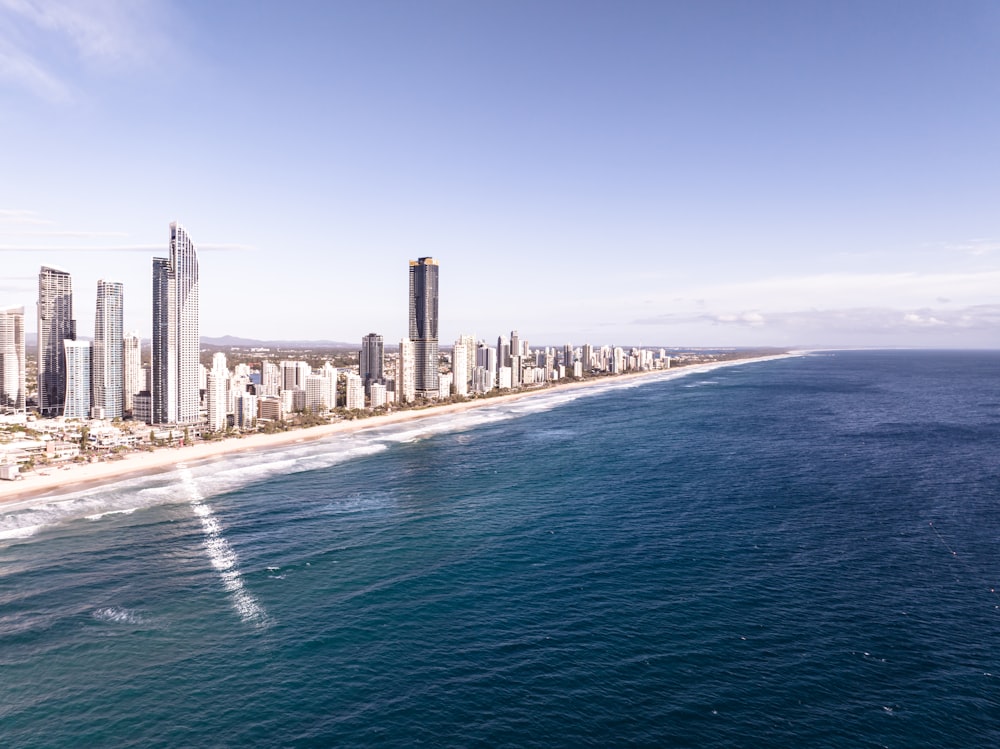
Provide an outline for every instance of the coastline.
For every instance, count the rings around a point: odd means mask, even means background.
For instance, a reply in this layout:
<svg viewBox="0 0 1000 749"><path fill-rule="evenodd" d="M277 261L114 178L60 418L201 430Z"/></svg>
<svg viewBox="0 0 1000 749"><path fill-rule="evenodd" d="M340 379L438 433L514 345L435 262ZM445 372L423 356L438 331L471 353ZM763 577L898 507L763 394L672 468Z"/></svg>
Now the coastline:
<svg viewBox="0 0 1000 749"><path fill-rule="evenodd" d="M45 473L26 473L21 480L0 482L0 508L11 510L15 505L26 507L41 501L58 501L61 496L103 485L112 484L125 478L167 472L182 464L203 463L237 453L264 451L303 442L312 442L336 435L346 434L434 417L444 416L548 394L591 388L600 385L611 385L655 378L665 380L737 365L770 361L800 356L802 352L783 353L690 365L674 369L644 371L608 377L600 377L465 401L394 412L387 414L270 434L254 434L212 442L198 443L182 447L162 447L149 452L129 453L117 461L80 464L49 468Z"/></svg>

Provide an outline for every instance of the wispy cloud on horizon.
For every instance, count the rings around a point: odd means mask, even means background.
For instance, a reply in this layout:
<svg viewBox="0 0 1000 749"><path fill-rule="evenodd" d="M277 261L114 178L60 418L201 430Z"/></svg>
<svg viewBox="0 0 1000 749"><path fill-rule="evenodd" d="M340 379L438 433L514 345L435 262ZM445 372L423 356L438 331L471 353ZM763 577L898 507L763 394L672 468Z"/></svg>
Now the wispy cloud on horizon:
<svg viewBox="0 0 1000 749"><path fill-rule="evenodd" d="M1000 253L1000 239L978 238L956 243L952 243L945 245L945 249L951 252L956 252L969 255L975 257L981 257Z"/></svg>
<svg viewBox="0 0 1000 749"><path fill-rule="evenodd" d="M870 307L835 309L807 309L763 314L756 310L715 314L666 314L634 320L633 324L660 326L684 325L709 323L713 325L779 329L792 331L809 330L820 330L839 333L852 333L860 331L880 331L885 332L936 328L940 329L983 330L1000 328L1000 304L972 305L958 309L925 308L913 309L896 309L885 307Z"/></svg>
<svg viewBox="0 0 1000 749"><path fill-rule="evenodd" d="M28 225L32 226L53 224L52 220L47 220L40 217L38 212L24 209L0 209L0 227L7 226Z"/></svg>
<svg viewBox="0 0 1000 749"><path fill-rule="evenodd" d="M850 273L831 273L795 276L771 277L707 284L684 288L665 289L660 305L667 308L724 309L755 309L775 311L817 308L865 308L869 307L916 308L930 305L943 298L960 305L985 303L997 298L1000 287L1000 269L973 271Z"/></svg>
<svg viewBox="0 0 1000 749"><path fill-rule="evenodd" d="M87 252L94 253L109 252L162 253L168 251L165 243L159 244L83 246L56 245L38 246L14 245L0 245L0 253L82 253ZM256 249L253 245L214 243L200 243L196 245L197 252L236 252L251 251Z"/></svg>
<svg viewBox="0 0 1000 749"><path fill-rule="evenodd" d="M0 237L8 237L59 238L93 239L103 237L116 237L123 238L128 236L126 232L114 231L5 231L0 228Z"/></svg>

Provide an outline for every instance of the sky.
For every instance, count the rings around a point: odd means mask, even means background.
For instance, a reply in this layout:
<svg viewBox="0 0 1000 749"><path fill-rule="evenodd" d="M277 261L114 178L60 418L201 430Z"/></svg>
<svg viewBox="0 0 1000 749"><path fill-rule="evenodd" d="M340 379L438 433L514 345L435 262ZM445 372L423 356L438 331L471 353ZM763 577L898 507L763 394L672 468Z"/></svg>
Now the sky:
<svg viewBox="0 0 1000 749"><path fill-rule="evenodd" d="M199 250L202 336L358 341L370 331L395 341L407 334L408 261L428 255L440 262L440 337L445 344L466 333L491 341L515 328L531 345L768 346L999 347L1000 335L1000 4L992 0L701 0L697 2L554 0L248 2L144 0L0 0L0 306L25 305L28 331L35 329L38 268L50 264L72 273L79 333L92 335L97 279L125 283L125 328L151 336L151 258L167 254L170 221L181 222Z"/></svg>

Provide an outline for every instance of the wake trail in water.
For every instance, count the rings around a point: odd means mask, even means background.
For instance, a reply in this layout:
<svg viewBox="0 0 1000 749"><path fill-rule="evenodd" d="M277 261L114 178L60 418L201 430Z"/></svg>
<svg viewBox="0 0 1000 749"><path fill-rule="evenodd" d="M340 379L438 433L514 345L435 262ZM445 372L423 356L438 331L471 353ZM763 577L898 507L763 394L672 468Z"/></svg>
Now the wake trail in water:
<svg viewBox="0 0 1000 749"><path fill-rule="evenodd" d="M222 529L210 506L204 503L203 498L188 468L181 466L178 471L180 482L187 492L190 504L200 521L205 538L204 545L212 566L218 571L224 587L230 595L234 608L244 622L253 623L259 626L266 624L266 612L254 596L247 590L238 567L238 556L222 533Z"/></svg>
<svg viewBox="0 0 1000 749"><path fill-rule="evenodd" d="M974 571L957 552L945 539L934 525L933 521L929 521L928 525L942 545L946 548L952 557L962 565L970 576L975 575ZM987 592L994 598L994 609L1000 610L1000 593L995 585L986 585Z"/></svg>

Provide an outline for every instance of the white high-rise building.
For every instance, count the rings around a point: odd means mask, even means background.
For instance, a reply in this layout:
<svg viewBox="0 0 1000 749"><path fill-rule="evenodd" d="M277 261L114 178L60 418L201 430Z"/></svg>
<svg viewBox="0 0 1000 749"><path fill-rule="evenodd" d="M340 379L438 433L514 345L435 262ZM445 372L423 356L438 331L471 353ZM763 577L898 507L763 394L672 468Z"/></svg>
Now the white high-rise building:
<svg viewBox="0 0 1000 749"><path fill-rule="evenodd" d="M346 408L349 410L360 410L365 408L365 403L364 382L359 375L352 373L347 373L346 378Z"/></svg>
<svg viewBox="0 0 1000 749"><path fill-rule="evenodd" d="M282 381L281 390L305 390L306 378L312 372L311 367L308 362L293 360L283 360L279 362Z"/></svg>
<svg viewBox="0 0 1000 749"><path fill-rule="evenodd" d="M442 374L439 374L439 383L438 398L443 400L449 398L451 394L451 390L453 379L452 373L446 373Z"/></svg>
<svg viewBox="0 0 1000 749"><path fill-rule="evenodd" d="M415 352L413 342L407 338L403 338L400 343L399 356L396 369L396 385L397 401L402 404L411 403L415 400L416 393L415 378Z"/></svg>
<svg viewBox="0 0 1000 749"><path fill-rule="evenodd" d="M170 225L169 258L153 258L152 416L154 423L173 424L197 423L199 417L200 394L199 383L200 330L199 325L199 270L196 250L187 233L178 223L174 222Z"/></svg>
<svg viewBox="0 0 1000 749"><path fill-rule="evenodd" d="M274 363L269 361L263 361L261 369L261 395L266 396L278 396L282 388L281 367Z"/></svg>
<svg viewBox="0 0 1000 749"><path fill-rule="evenodd" d="M326 378L323 374L313 374L307 375L305 381L305 394L306 392L305 408L310 411L315 412L324 411L330 409L329 396L330 387Z"/></svg>
<svg viewBox="0 0 1000 749"><path fill-rule="evenodd" d="M370 405L372 409L383 407L387 405L387 386L383 383L372 383L370 389L371 389L370 400Z"/></svg>
<svg viewBox="0 0 1000 749"><path fill-rule="evenodd" d="M338 370L329 362L325 362L322 368L325 386L327 389L324 395L328 410L337 407L337 392Z"/></svg>
<svg viewBox="0 0 1000 749"><path fill-rule="evenodd" d="M130 332L123 335L123 353L124 361L123 384L124 388L123 405L124 412L131 413L134 407L134 395L146 389L145 376L142 365L141 354L141 340L137 332Z"/></svg>
<svg viewBox="0 0 1000 749"><path fill-rule="evenodd" d="M452 355L452 363L453 383L456 395L464 396L468 394L468 381L467 374L469 370L468 363L469 350L461 338L454 345Z"/></svg>
<svg viewBox="0 0 1000 749"><path fill-rule="evenodd" d="M238 395L235 401L234 421L237 427L242 430L252 429L256 424L258 408L258 397L248 392L244 391Z"/></svg>
<svg viewBox="0 0 1000 749"><path fill-rule="evenodd" d="M63 414L67 419L88 419L91 415L91 343L87 341L75 341L67 339L63 341L66 366L66 392Z"/></svg>
<svg viewBox="0 0 1000 749"><path fill-rule="evenodd" d="M225 353L218 352L213 355L213 365L207 376L206 399L208 427L212 432L223 431L228 427L227 413L228 409L228 379L229 375Z"/></svg>
<svg viewBox="0 0 1000 749"><path fill-rule="evenodd" d="M110 419L121 418L124 414L124 368L123 305L123 286L121 282L98 280L94 338L92 352L92 383L93 407L102 410L104 418Z"/></svg>
<svg viewBox="0 0 1000 749"><path fill-rule="evenodd" d="M23 307L9 307L0 309L0 413L26 413L26 369L24 311Z"/></svg>
<svg viewBox="0 0 1000 749"><path fill-rule="evenodd" d="M466 366L465 379L467 384L471 384L473 376L473 372L476 366L476 357L477 343L474 335L461 335L455 343L464 345L466 349ZM459 377L459 373L455 370L455 380L457 384Z"/></svg>

